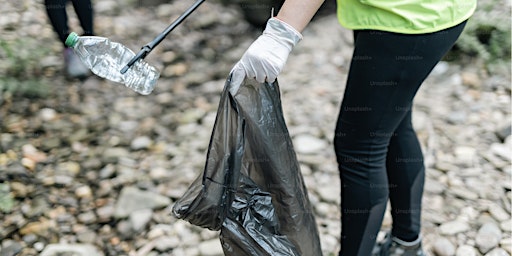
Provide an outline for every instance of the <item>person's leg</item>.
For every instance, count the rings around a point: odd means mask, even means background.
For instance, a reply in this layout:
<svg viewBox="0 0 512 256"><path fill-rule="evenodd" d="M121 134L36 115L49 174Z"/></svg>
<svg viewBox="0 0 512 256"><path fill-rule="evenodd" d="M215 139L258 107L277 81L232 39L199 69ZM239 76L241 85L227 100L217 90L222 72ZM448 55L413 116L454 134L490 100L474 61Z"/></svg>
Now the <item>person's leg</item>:
<svg viewBox="0 0 512 256"><path fill-rule="evenodd" d="M395 132L408 112L396 110L412 106L412 101L419 87L435 65L453 44L463 28L453 32L444 31L425 35L410 35L373 31L358 31L356 35L354 53L348 77L344 96L336 127L334 143L342 184L342 231L340 255L370 255L382 220L388 198L389 188L386 167L388 146L392 138L402 136Z"/></svg>
<svg viewBox="0 0 512 256"><path fill-rule="evenodd" d="M396 237L406 242L414 241L419 237L421 225L421 203L423 191L425 171L421 147L412 124L412 112L410 108L404 109L399 108L397 111L407 111L406 115L395 132L397 136L393 136L389 144L387 157L386 168L389 181L389 194L391 205L391 211L393 222L392 236Z"/></svg>
<svg viewBox="0 0 512 256"><path fill-rule="evenodd" d="M83 35L87 36L91 36L94 35L93 9L92 5L91 0L72 0L73 6L74 8L83 30Z"/></svg>
<svg viewBox="0 0 512 256"><path fill-rule="evenodd" d="M60 41L61 41L63 45L69 33L68 28L68 21L66 11L66 4L67 0L45 0L45 5L47 14L51 24L58 37Z"/></svg>
<svg viewBox="0 0 512 256"><path fill-rule="evenodd" d="M412 124L412 102L408 105L397 105L395 110L398 112L406 112L405 117L395 132L398 136L394 136L391 140L388 149L386 168L390 186L389 193L393 223L391 235L404 241L408 242L417 240L420 234L421 224L421 204L425 175L422 150ZM413 63L418 62L417 66L424 66L425 73L419 75L426 78L437 62L445 55L455 42L464 28L465 22L456 26L439 32L418 36L422 43L416 54L411 57L409 62Z"/></svg>

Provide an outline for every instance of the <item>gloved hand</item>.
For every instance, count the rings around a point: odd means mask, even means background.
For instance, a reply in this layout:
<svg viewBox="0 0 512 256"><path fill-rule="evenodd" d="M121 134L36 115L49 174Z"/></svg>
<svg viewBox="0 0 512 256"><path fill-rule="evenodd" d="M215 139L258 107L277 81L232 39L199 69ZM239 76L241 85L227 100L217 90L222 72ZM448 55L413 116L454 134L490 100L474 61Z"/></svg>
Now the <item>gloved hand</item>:
<svg viewBox="0 0 512 256"><path fill-rule="evenodd" d="M241 72L245 70L245 75L250 78L254 78L260 83L266 82L273 83L284 66L289 55L294 46L302 39L302 35L291 26L276 18L272 18L268 20L266 27L261 36L251 44L237 64L233 68L234 77L241 77Z"/></svg>

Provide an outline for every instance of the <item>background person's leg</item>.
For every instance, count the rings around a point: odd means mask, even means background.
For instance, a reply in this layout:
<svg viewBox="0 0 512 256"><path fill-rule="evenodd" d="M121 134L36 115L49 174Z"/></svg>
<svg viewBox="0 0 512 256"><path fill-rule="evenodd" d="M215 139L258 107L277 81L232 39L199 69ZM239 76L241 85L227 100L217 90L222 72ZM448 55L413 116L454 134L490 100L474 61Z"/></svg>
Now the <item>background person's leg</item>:
<svg viewBox="0 0 512 256"><path fill-rule="evenodd" d="M65 46L65 41L69 35L68 18L66 10L66 6L67 0L45 0L45 4L48 17L52 26L63 46L63 51L66 73L69 78L78 78L82 79L87 77L91 74L88 69L79 59L74 53L73 50ZM86 18L89 15L81 14L77 11L78 16L82 24L85 34L92 33L92 10L90 9L90 1L86 0L74 0L75 9L77 8L75 2L82 2L79 4L84 6L80 12L86 13L91 12L90 19ZM85 17L80 18L81 15ZM89 2L88 6L86 2Z"/></svg>
<svg viewBox="0 0 512 256"><path fill-rule="evenodd" d="M91 36L94 35L93 9L92 5L91 0L72 0L73 6L74 8L83 30L83 35L87 36Z"/></svg>
<svg viewBox="0 0 512 256"><path fill-rule="evenodd" d="M54 30L57 34L60 41L61 41L63 45L69 33L68 24L68 20L66 10L66 4L67 0L45 0L45 5L47 14L51 24Z"/></svg>

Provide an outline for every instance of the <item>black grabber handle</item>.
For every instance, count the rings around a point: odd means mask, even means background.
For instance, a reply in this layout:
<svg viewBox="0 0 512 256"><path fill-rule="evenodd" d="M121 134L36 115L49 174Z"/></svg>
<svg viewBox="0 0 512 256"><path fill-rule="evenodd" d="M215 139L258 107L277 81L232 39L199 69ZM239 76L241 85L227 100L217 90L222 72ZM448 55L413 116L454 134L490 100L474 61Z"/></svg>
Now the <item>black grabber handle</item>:
<svg viewBox="0 0 512 256"><path fill-rule="evenodd" d="M198 0L175 20L160 34L151 42L143 46L141 50L134 56L120 72L122 74L126 73L129 68L137 61L140 59L144 59L166 36L186 18L198 7L206 0Z"/></svg>

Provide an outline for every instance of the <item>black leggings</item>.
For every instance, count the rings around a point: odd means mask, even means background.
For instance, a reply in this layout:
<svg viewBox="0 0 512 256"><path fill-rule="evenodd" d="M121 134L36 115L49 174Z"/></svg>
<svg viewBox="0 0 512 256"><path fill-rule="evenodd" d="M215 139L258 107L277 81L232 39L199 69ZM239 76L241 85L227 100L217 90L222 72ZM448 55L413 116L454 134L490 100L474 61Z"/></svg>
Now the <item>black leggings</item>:
<svg viewBox="0 0 512 256"><path fill-rule="evenodd" d="M47 13L50 21L61 42L64 43L69 33L67 13L66 12L66 6L67 0L45 0L45 4ZM73 6L74 8L83 30L83 35L94 35L93 26L93 10L91 0L72 0Z"/></svg>
<svg viewBox="0 0 512 256"><path fill-rule="evenodd" d="M465 22L454 27L430 34L410 35L378 31L364 30L354 32L354 50L343 100L336 127L334 143L341 178L342 214L341 255L350 256L366 256L370 255L382 222L388 198L390 199L393 223L392 228L393 235L406 241L411 241L419 237L421 205L424 181L424 172L423 155L411 121L413 99L420 86L434 67L453 45L464 28Z"/></svg>

